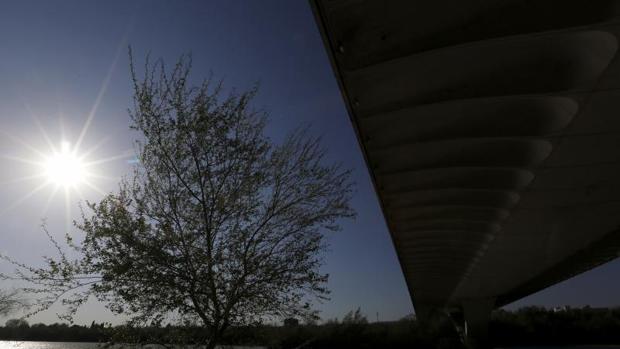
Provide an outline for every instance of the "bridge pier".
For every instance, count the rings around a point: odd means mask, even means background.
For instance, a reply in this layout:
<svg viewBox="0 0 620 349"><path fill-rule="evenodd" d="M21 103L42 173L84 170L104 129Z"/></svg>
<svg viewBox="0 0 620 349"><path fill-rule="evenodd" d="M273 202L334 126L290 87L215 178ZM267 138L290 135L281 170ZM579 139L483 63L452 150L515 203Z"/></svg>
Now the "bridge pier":
<svg viewBox="0 0 620 349"><path fill-rule="evenodd" d="M494 297L489 299L476 299L463 302L464 328L463 334L464 336L464 341L467 347L474 349L483 349L490 348L490 344L488 336L488 329L491 313L495 305L495 301Z"/></svg>

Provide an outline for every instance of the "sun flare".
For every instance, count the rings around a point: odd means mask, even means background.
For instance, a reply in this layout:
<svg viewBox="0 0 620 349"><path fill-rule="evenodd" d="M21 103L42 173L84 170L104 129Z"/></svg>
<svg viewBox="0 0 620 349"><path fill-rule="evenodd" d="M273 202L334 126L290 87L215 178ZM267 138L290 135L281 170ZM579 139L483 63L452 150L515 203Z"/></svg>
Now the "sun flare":
<svg viewBox="0 0 620 349"><path fill-rule="evenodd" d="M75 188L80 184L84 182L86 176L85 165L81 158L78 155L75 150L72 150L70 145L67 141L62 142L60 151L56 151L50 156L46 160L44 165L46 178L49 182L58 186Z"/></svg>
<svg viewBox="0 0 620 349"><path fill-rule="evenodd" d="M119 177L106 175L106 164L121 161L128 163L134 156L132 148L106 157L100 157L100 149L113 137L109 135L96 140L89 133L96 114L105 94L113 72L124 45L120 45L104 78L91 108L85 116L80 132L72 135L65 134L66 129L63 123L62 105L59 100L58 118L60 129L56 135L49 132L51 124L43 122L25 98L23 99L25 110L32 118L39 134L35 145L11 132L0 129L0 136L10 140L18 146L11 149L18 149L18 154L4 154L0 152L0 159L6 159L29 166L32 170L0 183L6 185L11 185L24 182L28 184L29 190L22 195L13 199L6 207L0 207L0 216L36 197L41 199L44 192L48 192L45 200L42 215L46 216L49 208L58 206L57 196L63 196L64 202L67 228L72 226L71 208L76 204L75 199L84 202L96 192L100 197L109 194L100 187L102 181L111 181L118 182ZM71 136L71 143L66 140L65 136ZM17 173L23 170L18 167ZM117 170L119 164L115 164Z"/></svg>

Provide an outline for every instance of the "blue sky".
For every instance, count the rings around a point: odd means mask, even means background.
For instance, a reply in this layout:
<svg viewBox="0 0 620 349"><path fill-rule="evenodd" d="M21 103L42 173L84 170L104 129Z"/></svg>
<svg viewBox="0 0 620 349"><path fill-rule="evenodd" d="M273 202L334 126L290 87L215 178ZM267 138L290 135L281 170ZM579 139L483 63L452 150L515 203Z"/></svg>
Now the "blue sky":
<svg viewBox="0 0 620 349"><path fill-rule="evenodd" d="M97 173L108 178L93 179L93 184L103 192L114 191L119 178L130 172L130 155L134 135L130 130L127 109L132 105L126 46L131 43L138 64L149 53L172 64L180 53L192 52L194 65L193 76L198 79L213 73L215 77L225 79L226 86L244 89L258 82L261 89L254 105L270 112L269 135L276 140L296 126L311 124L313 132L321 135L333 161L339 161L352 168L359 188L353 204L358 212L357 220L344 222L343 231L329 236L331 244L324 269L330 276L331 300L319 306L324 319L338 317L359 306L372 319L390 320L399 318L413 311L406 287L358 146L311 11L306 1L16 1L0 3L0 162L0 221L0 250L22 261L38 264L41 256L53 253L39 226L45 216L51 233L60 238L67 229L67 218L77 218L77 203L80 199L98 200L102 193L87 187L81 188L81 198L74 192L67 207L63 193L51 196L52 187L41 187L41 178L25 179L41 170L17 159L33 159L38 156L28 146L45 153L51 151L43 133L57 146L64 140L75 144L92 111L92 118L81 145L82 150L102 144L89 155L89 159L119 158L96 166ZM568 304L602 306L618 304L620 263L614 262L520 301L516 305L539 304L551 306ZM113 320L100 304L91 302L79 313L78 322ZM53 322L57 320L53 310L39 315L30 321Z"/></svg>

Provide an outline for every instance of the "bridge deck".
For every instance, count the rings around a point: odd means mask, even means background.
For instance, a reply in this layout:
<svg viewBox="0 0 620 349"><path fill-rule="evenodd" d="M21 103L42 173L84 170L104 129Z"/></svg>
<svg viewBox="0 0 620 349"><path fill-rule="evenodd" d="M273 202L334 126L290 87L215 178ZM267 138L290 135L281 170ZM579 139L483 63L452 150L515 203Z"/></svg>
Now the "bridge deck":
<svg viewBox="0 0 620 349"><path fill-rule="evenodd" d="M474 299L491 299L498 307L617 257L620 249L620 105L620 59L617 54L620 31L620 0L444 0L424 1L318 0L311 2L379 198L415 306L460 307Z"/></svg>

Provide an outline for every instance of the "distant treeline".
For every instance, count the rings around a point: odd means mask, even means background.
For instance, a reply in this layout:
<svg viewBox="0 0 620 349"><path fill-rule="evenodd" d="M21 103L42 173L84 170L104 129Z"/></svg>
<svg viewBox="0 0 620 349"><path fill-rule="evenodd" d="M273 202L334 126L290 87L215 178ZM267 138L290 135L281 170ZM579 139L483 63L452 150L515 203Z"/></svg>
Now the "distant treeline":
<svg viewBox="0 0 620 349"><path fill-rule="evenodd" d="M258 345L284 349L301 347L311 349L334 348L430 348L451 348L459 346L459 337L451 321L446 318L428 327L421 327L412 315L398 321L369 323L361 310L348 313L343 319L332 319L323 324L299 324L290 318L284 326L267 325L235 328L230 331L222 344ZM494 312L490 326L491 343L496 346L590 344L620 344L620 308L571 308L547 309L539 307L526 307L515 311L498 310ZM114 328L93 322L90 326L59 324L39 324L29 325L25 320L9 320L4 327L0 327L0 340L64 341L106 342L119 333L125 333L128 329L119 327ZM206 335L200 328L160 327L129 329L135 338L143 342L149 342L171 338L199 338Z"/></svg>
<svg viewBox="0 0 620 349"><path fill-rule="evenodd" d="M109 338L104 330L104 325L93 322L90 326L70 325L63 323L62 324L56 323L50 325L39 323L30 325L25 320L19 319L7 320L5 327L0 327L0 340L48 341L88 342L100 342L105 341Z"/></svg>
<svg viewBox="0 0 620 349"><path fill-rule="evenodd" d="M552 309L547 309L539 307L526 307L512 312L501 310L495 311L490 327L490 334L492 341L498 345L529 345L533 344L540 345L613 344L620 344L620 307L612 308L573 308L567 307Z"/></svg>

